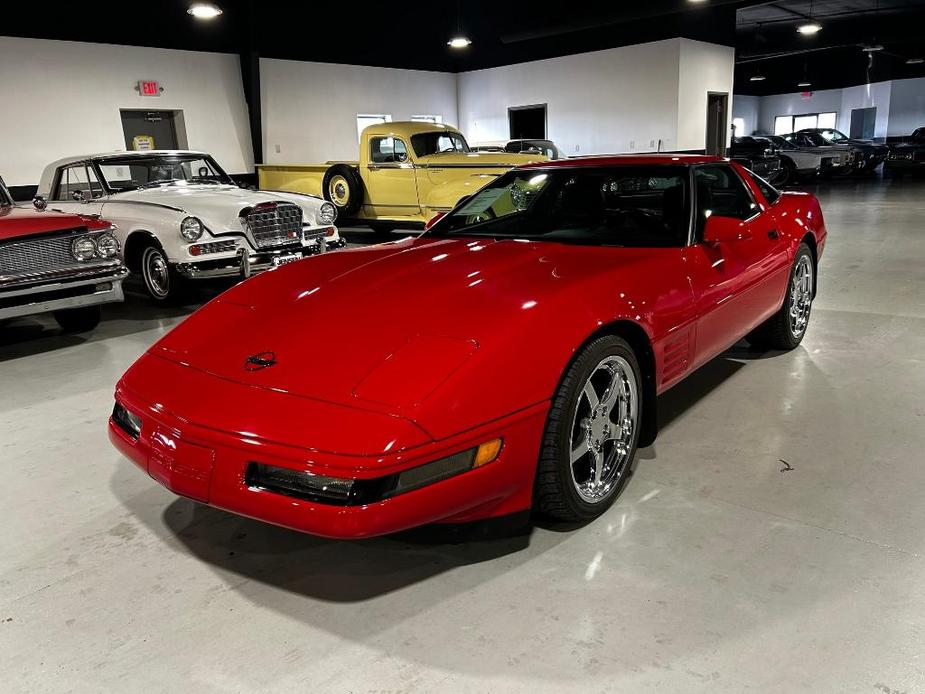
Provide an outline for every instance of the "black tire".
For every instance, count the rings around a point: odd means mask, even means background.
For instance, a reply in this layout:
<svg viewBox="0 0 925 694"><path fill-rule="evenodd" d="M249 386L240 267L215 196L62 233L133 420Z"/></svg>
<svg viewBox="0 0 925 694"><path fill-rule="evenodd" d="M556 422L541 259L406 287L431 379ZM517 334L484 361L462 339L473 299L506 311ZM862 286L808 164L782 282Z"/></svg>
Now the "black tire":
<svg viewBox="0 0 925 694"><path fill-rule="evenodd" d="M157 243L151 242L142 247L139 264L140 272L146 292L153 302L164 305L173 305L182 301L186 294L187 287L186 280L169 261L163 249Z"/></svg>
<svg viewBox="0 0 925 694"><path fill-rule="evenodd" d="M98 326L101 318L101 308L99 305L71 309L61 310L53 312L53 316L61 328L66 333L76 333L89 332Z"/></svg>
<svg viewBox="0 0 925 694"><path fill-rule="evenodd" d="M787 289L782 306L773 316L746 337L747 341L754 347L762 349L792 350L800 344L806 332L811 312L811 302L814 297L816 268L811 251L805 243L801 243L796 252L789 276ZM791 320L791 313L796 293L794 279L797 272L802 263L807 263L813 274L809 277L809 303L805 305L805 322L800 330L796 330ZM798 297L802 309L802 300Z"/></svg>
<svg viewBox="0 0 925 694"><path fill-rule="evenodd" d="M329 168L323 179L323 192L325 199L335 205L339 218L348 217L360 209L363 202L363 186L361 178L355 168L344 164L338 164ZM332 194L332 185L336 185L342 182L346 189L346 198Z"/></svg>
<svg viewBox="0 0 925 694"><path fill-rule="evenodd" d="M568 368L556 392L547 418L534 487L534 508L539 514L556 521L572 523L589 521L603 514L619 495L632 473L632 467L640 432L642 428L643 396L643 382L637 358L629 344L620 337L609 335L596 339L581 351ZM625 456L619 472L604 496L593 502L586 500L579 491L571 456L572 443L585 386L600 364L610 357L619 358L628 365L634 380L635 396L634 426L627 442ZM611 414L606 414L607 419L612 423ZM579 460L574 465L581 465L583 461Z"/></svg>
<svg viewBox="0 0 925 694"><path fill-rule="evenodd" d="M782 167L780 178L776 183L777 186L782 187L787 184L793 184L797 182L799 178L795 164L789 157L783 157L781 161Z"/></svg>
<svg viewBox="0 0 925 694"><path fill-rule="evenodd" d="M376 237L385 238L389 237L392 231L396 228L395 224L387 222L369 222L369 226Z"/></svg>

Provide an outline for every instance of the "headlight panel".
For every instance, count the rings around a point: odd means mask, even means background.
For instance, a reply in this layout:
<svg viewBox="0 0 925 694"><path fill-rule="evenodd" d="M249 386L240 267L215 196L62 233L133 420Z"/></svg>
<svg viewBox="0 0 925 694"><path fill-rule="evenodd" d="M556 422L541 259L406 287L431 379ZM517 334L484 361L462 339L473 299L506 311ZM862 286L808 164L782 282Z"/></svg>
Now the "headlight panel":
<svg viewBox="0 0 925 694"><path fill-rule="evenodd" d="M192 217L188 217L183 219L180 225L180 236L189 241L196 241L203 235L204 229L202 223L198 218Z"/></svg>
<svg viewBox="0 0 925 694"><path fill-rule="evenodd" d="M320 206L318 219L323 224L331 224L335 221L337 214L336 207L331 203L326 201Z"/></svg>
<svg viewBox="0 0 925 694"><path fill-rule="evenodd" d="M97 246L92 236L82 235L73 239L71 243L71 254L78 262L87 262L93 259L97 253Z"/></svg>
<svg viewBox="0 0 925 694"><path fill-rule="evenodd" d="M101 258L107 259L115 257L118 253L120 249L118 241L112 234L107 232L96 237L96 241L97 255Z"/></svg>
<svg viewBox="0 0 925 694"><path fill-rule="evenodd" d="M245 472L245 484L253 490L261 490L318 503L337 506L358 506L374 503L448 479L494 462L499 456L503 447L503 439L497 438L470 449L389 475L370 479L339 478L316 474L308 471L281 467L250 461Z"/></svg>

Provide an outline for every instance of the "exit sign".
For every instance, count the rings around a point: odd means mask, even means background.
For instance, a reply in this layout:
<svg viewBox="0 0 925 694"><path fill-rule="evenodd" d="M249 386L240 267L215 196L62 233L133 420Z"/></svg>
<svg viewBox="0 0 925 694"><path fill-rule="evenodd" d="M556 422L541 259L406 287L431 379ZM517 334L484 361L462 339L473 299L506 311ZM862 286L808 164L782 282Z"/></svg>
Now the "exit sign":
<svg viewBox="0 0 925 694"><path fill-rule="evenodd" d="M140 95L143 96L159 96L161 92L161 87L157 81L149 81L143 80L138 82L137 88Z"/></svg>

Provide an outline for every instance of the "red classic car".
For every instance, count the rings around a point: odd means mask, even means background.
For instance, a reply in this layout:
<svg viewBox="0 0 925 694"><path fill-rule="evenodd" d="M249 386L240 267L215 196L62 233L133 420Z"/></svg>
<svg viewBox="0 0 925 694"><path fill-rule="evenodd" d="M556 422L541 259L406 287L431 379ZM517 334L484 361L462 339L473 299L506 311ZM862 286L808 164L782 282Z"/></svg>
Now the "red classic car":
<svg viewBox="0 0 925 694"><path fill-rule="evenodd" d="M100 321L100 304L123 300L121 284L128 271L119 259L119 246L110 223L96 218L39 209L26 209L15 206L9 193L0 180L0 320L51 311L59 324L67 332L81 332L93 329Z"/></svg>
<svg viewBox="0 0 925 694"><path fill-rule="evenodd" d="M811 194L780 192L736 164L715 157L650 155L547 162L511 170L458 206L419 237L313 258L273 270L225 292L164 337L134 364L118 383L109 430L113 444L156 480L177 493L246 516L324 536L357 539L431 522L475 520L529 509L566 521L590 520L610 506L628 478L636 449L656 437L656 396L745 336L755 346L785 349L796 347L806 333L826 231L818 202ZM338 360L313 369L312 354L339 354Z"/></svg>

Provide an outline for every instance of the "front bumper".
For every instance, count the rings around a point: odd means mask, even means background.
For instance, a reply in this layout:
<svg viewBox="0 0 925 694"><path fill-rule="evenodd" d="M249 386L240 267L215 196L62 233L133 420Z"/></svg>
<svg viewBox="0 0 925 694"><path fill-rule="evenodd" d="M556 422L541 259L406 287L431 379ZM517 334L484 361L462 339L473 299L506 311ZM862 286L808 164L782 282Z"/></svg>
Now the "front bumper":
<svg viewBox="0 0 925 694"><path fill-rule="evenodd" d="M331 246L320 237L315 245L276 248L272 250L256 251L240 249L234 254L216 258L205 256L201 261L177 263L177 270L187 279L209 279L227 277L240 277L245 278L277 266L277 260L294 256L308 257L326 252Z"/></svg>
<svg viewBox="0 0 925 694"><path fill-rule="evenodd" d="M437 442L432 441L386 455L364 456L321 452L280 442L278 437L259 438L259 432L249 432L246 436L218 429L208 424L192 424L184 413L169 412L165 404L156 405L121 386L116 393L116 402L141 420L141 430L135 439L115 417L109 420L108 433L113 445L155 480L173 492L227 511L307 533L338 539L352 539L382 535L437 521L467 521L521 511L530 507L534 475L548 403L538 404L481 427ZM248 485L248 473L255 464L347 480L375 481L408 470L415 469L497 438L504 439L503 450L493 462L376 502L348 506L320 502ZM192 373L187 394L207 386L204 374ZM233 387L213 379L207 379L217 390Z"/></svg>
<svg viewBox="0 0 925 694"><path fill-rule="evenodd" d="M907 158L887 158L885 162L885 167L887 170L900 171L925 171L925 156L921 159Z"/></svg>
<svg viewBox="0 0 925 694"><path fill-rule="evenodd" d="M22 316L123 301L122 282L128 274L127 268L119 263L116 267L90 268L64 273L37 274L33 278L21 280L0 279L0 320Z"/></svg>

